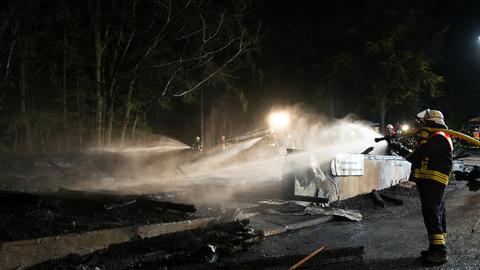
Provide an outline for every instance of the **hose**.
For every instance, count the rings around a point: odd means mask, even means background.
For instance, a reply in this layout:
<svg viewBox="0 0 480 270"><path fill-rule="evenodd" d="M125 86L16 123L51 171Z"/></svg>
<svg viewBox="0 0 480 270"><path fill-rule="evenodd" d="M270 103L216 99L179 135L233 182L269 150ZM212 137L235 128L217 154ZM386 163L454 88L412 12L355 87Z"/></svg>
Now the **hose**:
<svg viewBox="0 0 480 270"><path fill-rule="evenodd" d="M413 129L406 132L403 132L399 135L404 136L412 136L419 132L419 131L424 130L430 133L435 132L444 132L448 134L453 137L456 137L460 139L470 143L478 147L480 147L480 141L463 133L448 129L436 128L423 128L419 129Z"/></svg>

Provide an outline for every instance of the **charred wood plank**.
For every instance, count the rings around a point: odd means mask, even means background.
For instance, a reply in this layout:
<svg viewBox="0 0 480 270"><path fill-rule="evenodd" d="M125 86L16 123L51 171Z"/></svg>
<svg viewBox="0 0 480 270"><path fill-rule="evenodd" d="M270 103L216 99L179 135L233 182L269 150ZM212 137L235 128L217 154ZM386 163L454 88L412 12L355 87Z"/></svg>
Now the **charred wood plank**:
<svg viewBox="0 0 480 270"><path fill-rule="evenodd" d="M50 260L33 268L38 270L51 269L93 269L98 266L102 269L116 269L120 270L140 267L142 269L162 269L167 266L169 270L173 266L188 264L202 264L213 265L215 261L218 257L227 256L236 251L243 249L251 244L251 238L257 238L259 233L246 228L247 222L234 222L215 224L211 222L208 227L195 230L171 233L145 239L139 238L129 242L112 245L105 250L98 251L92 254L81 256L70 256L57 260Z"/></svg>
<svg viewBox="0 0 480 270"><path fill-rule="evenodd" d="M202 218L187 221L147 225L136 227L129 227L113 229L109 229L77 234L70 234L40 238L36 239L6 242L1 245L0 252L0 269L12 269L25 268L42 262L51 259L61 258L69 254L85 255L93 252L97 250L104 249L110 245L122 243L134 240L138 238L148 238L170 233L207 227L212 218Z"/></svg>
<svg viewBox="0 0 480 270"><path fill-rule="evenodd" d="M383 208L385 207L385 203L384 201L377 191L377 190L373 189L371 193L372 197L373 201L374 199L375 204Z"/></svg>
<svg viewBox="0 0 480 270"><path fill-rule="evenodd" d="M141 208L156 208L169 209L184 212L194 212L197 210L196 209L195 205L191 204L178 203L166 201L159 200L153 197L149 196L141 196L136 199L136 201L137 205Z"/></svg>
<svg viewBox="0 0 480 270"><path fill-rule="evenodd" d="M303 255L292 255L276 256L256 258L252 258L245 260L229 260L231 261L212 264L198 264L180 265L167 269L182 270L213 269L237 269L241 270L254 269L288 269L288 267L308 255L309 254ZM307 262L303 266L301 269L347 269L351 268L358 269L364 264L364 247L360 246L356 247L350 247L330 249L325 249Z"/></svg>
<svg viewBox="0 0 480 270"><path fill-rule="evenodd" d="M100 193L87 191L68 189L62 187L58 189L58 190L56 195L61 198L73 200L80 200L96 202L104 204L119 202L130 198L130 196L123 196L105 193Z"/></svg>
<svg viewBox="0 0 480 270"><path fill-rule="evenodd" d="M7 191L4 190L0 191L0 203L6 205L11 205L30 204L37 205L40 200L40 196L36 194L16 191Z"/></svg>
<svg viewBox="0 0 480 270"><path fill-rule="evenodd" d="M195 205L160 200L150 195L121 195L75 190L60 188L57 193L60 197L71 200L84 200L102 204L107 209L111 209L129 205L135 203L140 208L156 208L169 209L184 212L195 212L196 210Z"/></svg>
<svg viewBox="0 0 480 270"><path fill-rule="evenodd" d="M292 200L308 202L321 203L328 203L329 201L329 199L327 198L316 197L302 196L298 195L294 195L292 198Z"/></svg>
<svg viewBox="0 0 480 270"><path fill-rule="evenodd" d="M391 195L380 194L381 198L385 201L386 201L396 204L394 205L398 205L400 206L404 204L403 200L390 196Z"/></svg>

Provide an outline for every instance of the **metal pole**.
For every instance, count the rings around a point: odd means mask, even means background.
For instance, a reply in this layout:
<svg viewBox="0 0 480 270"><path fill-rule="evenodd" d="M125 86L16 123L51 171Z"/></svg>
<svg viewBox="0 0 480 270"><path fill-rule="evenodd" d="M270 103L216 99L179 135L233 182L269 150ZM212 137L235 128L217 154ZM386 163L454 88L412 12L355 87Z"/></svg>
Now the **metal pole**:
<svg viewBox="0 0 480 270"><path fill-rule="evenodd" d="M201 138L200 142L202 146L203 149L204 147L204 107L203 92L203 88L202 86L200 91L201 95Z"/></svg>

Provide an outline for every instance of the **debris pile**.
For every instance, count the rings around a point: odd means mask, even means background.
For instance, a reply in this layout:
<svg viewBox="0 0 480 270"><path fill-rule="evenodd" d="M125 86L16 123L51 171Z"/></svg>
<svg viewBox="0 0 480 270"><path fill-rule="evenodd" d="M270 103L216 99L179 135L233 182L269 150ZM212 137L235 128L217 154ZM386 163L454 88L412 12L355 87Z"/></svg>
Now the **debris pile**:
<svg viewBox="0 0 480 270"><path fill-rule="evenodd" d="M85 232L102 229L158 223L186 220L191 217L186 212L194 212L194 206L176 203L159 201L152 197L144 196L121 196L60 189L57 193L45 194L39 194L10 191L0 191L0 228L1 232L0 241L8 241L37 238L61 234Z"/></svg>
<svg viewBox="0 0 480 270"><path fill-rule="evenodd" d="M141 239L121 244L113 245L106 249L85 256L71 255L61 259L48 261L31 268L36 270L45 269L129 269L162 269L162 267L167 267L176 266L176 267L214 264L219 262L224 255L228 256L247 247L252 244L260 241L261 237L260 233L246 227L249 221L238 221L227 223L215 224L203 229L194 230L174 233L146 239Z"/></svg>

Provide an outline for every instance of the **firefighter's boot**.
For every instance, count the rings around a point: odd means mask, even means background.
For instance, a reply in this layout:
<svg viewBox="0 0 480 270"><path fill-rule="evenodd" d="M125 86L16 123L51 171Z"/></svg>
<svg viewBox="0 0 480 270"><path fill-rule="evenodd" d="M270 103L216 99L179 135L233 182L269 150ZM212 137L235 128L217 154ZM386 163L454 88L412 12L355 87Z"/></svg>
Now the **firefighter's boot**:
<svg viewBox="0 0 480 270"><path fill-rule="evenodd" d="M431 264L443 264L447 262L448 262L447 251L445 245L441 245L437 246L438 245L434 245L429 248L429 250L423 251L421 253L423 259L427 262Z"/></svg>

